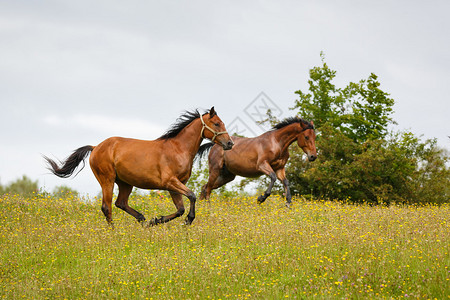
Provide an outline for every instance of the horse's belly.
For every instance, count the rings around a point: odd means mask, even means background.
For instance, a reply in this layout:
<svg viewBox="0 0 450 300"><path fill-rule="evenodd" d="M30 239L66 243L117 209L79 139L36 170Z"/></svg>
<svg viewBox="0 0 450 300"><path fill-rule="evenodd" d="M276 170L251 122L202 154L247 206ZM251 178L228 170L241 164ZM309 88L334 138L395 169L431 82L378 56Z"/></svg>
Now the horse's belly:
<svg viewBox="0 0 450 300"><path fill-rule="evenodd" d="M244 177L251 178L255 178L259 177L264 174L261 172L244 172L241 171L237 172L233 172L233 174Z"/></svg>
<svg viewBox="0 0 450 300"><path fill-rule="evenodd" d="M260 176L264 174L263 173L257 170L256 167L250 166L243 164L230 163L226 163L226 167L232 174L244 177L250 177L255 178Z"/></svg>
<svg viewBox="0 0 450 300"><path fill-rule="evenodd" d="M123 181L129 184L142 189L159 189L164 190L168 189L168 185L171 179L176 178L182 183L186 182L189 178L190 172L182 166L175 173L173 170L165 168L163 166L156 164L150 164L144 165L144 164L139 167L128 168L124 168L124 166L118 167L116 170L118 178Z"/></svg>
<svg viewBox="0 0 450 300"><path fill-rule="evenodd" d="M136 187L143 189L161 189L163 188L162 184L161 179L153 176L150 176L142 174L120 174L118 171L117 176L120 180L129 184Z"/></svg>

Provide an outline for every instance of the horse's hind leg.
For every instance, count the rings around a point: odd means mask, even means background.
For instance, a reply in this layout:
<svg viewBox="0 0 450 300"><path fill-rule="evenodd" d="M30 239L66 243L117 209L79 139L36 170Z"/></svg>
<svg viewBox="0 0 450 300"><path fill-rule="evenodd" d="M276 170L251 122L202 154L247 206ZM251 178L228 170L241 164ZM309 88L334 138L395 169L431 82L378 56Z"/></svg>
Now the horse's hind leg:
<svg viewBox="0 0 450 300"><path fill-rule="evenodd" d="M106 162L104 165L100 164L98 160L95 160L95 153L93 153L90 158L90 162L91 168L94 174L102 189L102 205L101 209L106 218L108 223L112 224L112 216L111 218L112 210L112 203L113 191L114 187L115 173L114 169L111 165Z"/></svg>
<svg viewBox="0 0 450 300"><path fill-rule="evenodd" d="M112 202L114 183L112 182L110 183L99 183L101 184L102 192L102 205L101 209L106 218L106 219L109 224L112 224Z"/></svg>
<svg viewBox="0 0 450 300"><path fill-rule="evenodd" d="M232 174L226 167L224 164L223 167L219 170L221 171L214 170L215 172L211 174L211 172L207 184L202 187L202 192L200 198L201 199L207 199L209 200L212 189L216 189L235 179L236 175Z"/></svg>
<svg viewBox="0 0 450 300"><path fill-rule="evenodd" d="M142 222L145 221L145 217L139 212L135 210L128 205L128 202L129 196L133 188L134 187L124 182L117 179L116 178L116 182L119 188L119 193L115 203L116 207L117 207L123 210L137 219L138 222Z"/></svg>
<svg viewBox="0 0 450 300"><path fill-rule="evenodd" d="M202 187L200 196L199 200L201 200L205 199L209 200L212 189L215 182L218 178L220 175L219 176L219 171L215 169L210 169L209 175L208 182Z"/></svg>
<svg viewBox="0 0 450 300"><path fill-rule="evenodd" d="M201 189L201 193L199 199L200 200L206 199L209 200L211 191L215 181L219 177L220 171L221 166L220 166L216 163L209 162L209 174L208 181Z"/></svg>
<svg viewBox="0 0 450 300"><path fill-rule="evenodd" d="M234 180L236 176L227 170L223 172L221 172L221 173L214 183L212 187L212 189L216 189L219 188L227 183L228 183Z"/></svg>
<svg viewBox="0 0 450 300"><path fill-rule="evenodd" d="M210 176L207 183L206 184L202 186L200 195L199 200L203 200L205 199L209 200L210 198L210 194L212 190L212 183L211 185L210 180L212 181L216 179L214 178L212 178L211 175Z"/></svg>

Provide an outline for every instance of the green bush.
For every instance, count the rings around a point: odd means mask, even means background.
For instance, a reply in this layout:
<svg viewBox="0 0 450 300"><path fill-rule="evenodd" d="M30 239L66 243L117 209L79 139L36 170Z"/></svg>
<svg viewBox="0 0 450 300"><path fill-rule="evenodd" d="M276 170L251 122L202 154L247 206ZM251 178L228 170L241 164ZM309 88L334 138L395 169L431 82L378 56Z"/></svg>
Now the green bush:
<svg viewBox="0 0 450 300"><path fill-rule="evenodd" d="M55 198L60 198L64 199L69 196L73 196L78 197L78 192L75 190L67 186L63 185L59 186L58 186L53 189L53 193L52 193Z"/></svg>
<svg viewBox="0 0 450 300"><path fill-rule="evenodd" d="M30 194L38 192L39 190L37 181L33 181L25 175L23 175L22 178L15 181L4 187L0 185L0 194L4 194L8 193L11 194L30 195Z"/></svg>
<svg viewBox="0 0 450 300"><path fill-rule="evenodd" d="M296 194L311 194L317 197L325 197L331 199L345 199L355 202L370 202L375 204L395 202L424 203L441 203L448 202L450 193L448 184L450 176L449 169L445 166L448 159L445 152L437 147L434 140L421 141L410 133L405 133L393 135L387 140L369 140L363 143L358 143L347 137L343 133L328 126L323 126L317 144L319 151L318 159L313 163L309 163L302 159L302 152L296 147L291 147L291 158L287 166L287 175L291 185L291 191Z"/></svg>

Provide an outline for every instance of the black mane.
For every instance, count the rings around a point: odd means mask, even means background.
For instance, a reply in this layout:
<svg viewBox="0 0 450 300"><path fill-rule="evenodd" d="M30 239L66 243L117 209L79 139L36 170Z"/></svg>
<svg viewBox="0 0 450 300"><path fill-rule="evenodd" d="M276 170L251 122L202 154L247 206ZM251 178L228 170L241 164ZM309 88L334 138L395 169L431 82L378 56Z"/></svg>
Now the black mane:
<svg viewBox="0 0 450 300"><path fill-rule="evenodd" d="M314 129L314 126L309 122L297 116L293 117L289 117L280 122L272 127L272 129L277 130L275 129L280 129L294 123L302 123L308 127L305 128L309 128Z"/></svg>
<svg viewBox="0 0 450 300"><path fill-rule="evenodd" d="M194 111L185 111L165 133L160 137L157 139L168 139L172 138L176 136L188 125L194 120L197 118L201 117L201 114L196 110Z"/></svg>

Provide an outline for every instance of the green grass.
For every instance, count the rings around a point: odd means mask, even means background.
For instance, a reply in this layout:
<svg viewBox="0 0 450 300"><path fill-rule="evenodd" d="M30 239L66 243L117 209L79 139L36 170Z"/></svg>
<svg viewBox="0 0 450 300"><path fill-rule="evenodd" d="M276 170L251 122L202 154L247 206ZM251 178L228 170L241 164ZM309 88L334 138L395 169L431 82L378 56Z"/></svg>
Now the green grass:
<svg viewBox="0 0 450 300"><path fill-rule="evenodd" d="M184 217L156 227L144 228L123 211L113 207L114 230L108 226L100 209L100 201L95 199L87 203L69 196L63 200L41 195L29 197L0 196L0 298L15 299L159 299L163 298L184 299L270 299L298 298L339 299L393 298L448 299L450 294L450 206L404 206L376 207L319 201L306 201L295 199L291 210L284 207L284 200L274 196L261 205L256 204L256 198L212 199L210 203L199 201L197 205L197 217L191 226L181 226ZM165 196L142 196L130 200L130 205L138 209L148 218L176 211L171 200Z"/></svg>

